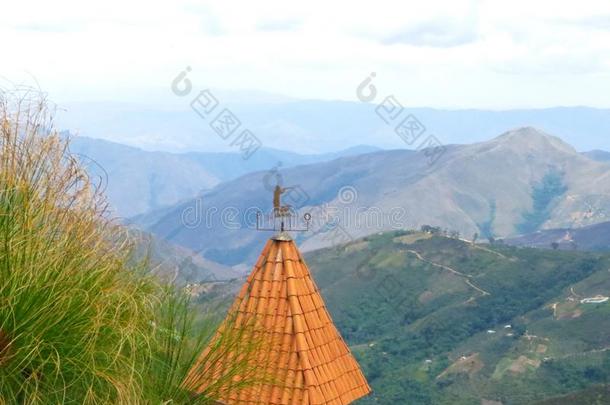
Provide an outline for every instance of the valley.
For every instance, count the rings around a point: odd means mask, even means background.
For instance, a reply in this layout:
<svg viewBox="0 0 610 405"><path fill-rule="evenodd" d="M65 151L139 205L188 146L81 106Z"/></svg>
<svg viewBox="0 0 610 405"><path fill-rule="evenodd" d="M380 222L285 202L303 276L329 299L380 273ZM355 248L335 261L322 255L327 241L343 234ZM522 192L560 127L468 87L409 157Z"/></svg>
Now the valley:
<svg viewBox="0 0 610 405"><path fill-rule="evenodd" d="M610 233L606 213L610 207L610 167L601 151L581 154L559 139L532 128L520 128L478 145L449 145L444 156L432 167L419 152L406 150L346 151L344 155L286 159L294 166L273 164L284 152L252 162L258 171L232 166L229 155L215 157L192 154L175 156L201 166L218 168L222 158L233 171L211 172L212 182L194 199L187 198L177 204L158 207L128 220L141 241L141 255L148 249L159 274L181 285L193 299L196 311L222 314L232 302L268 233L254 231L252 222L242 214L252 207L263 212L270 205L268 189L274 181L298 188L287 199L299 213L311 212L314 219L312 229L295 235L336 324L357 357L374 391L362 404L396 404L404 398L419 404L544 404L562 401L585 405L574 393L602 398L610 377L610 253ZM374 207L378 216L372 216L358 207ZM406 215L384 215L393 210L400 209ZM339 220L328 227L328 215ZM231 217L221 215L230 209Z"/></svg>
<svg viewBox="0 0 610 405"><path fill-rule="evenodd" d="M124 158L133 166L145 161L174 165L169 171L161 166L140 166L133 173L166 173L168 183L144 183L147 187L178 196L171 183L183 177L176 167L195 174L196 183L185 182L181 202L139 208L143 213L127 220L138 245L137 258L148 257L156 274L179 285L190 295L196 312L222 314L230 305L269 233L257 232L245 212L252 208L263 211L270 206L269 189L275 181L297 188L287 201L300 213L313 213L312 230L295 234L335 323L358 359L375 392L358 404L396 404L407 398L416 404L546 404L564 401L577 405L589 404L584 398L604 398L610 367L610 233L606 213L610 207L610 168L601 150L582 155L561 140L532 128L516 129L484 143L448 146L443 158L431 167L422 153L406 150L347 150L340 155L290 156L283 152L266 152L253 162L234 165L232 155L169 154L122 149L103 155L104 143L96 150L87 138L75 147L85 154L90 153L114 169L107 172L109 189L115 170L122 170ZM128 195L119 183L112 192ZM283 157L289 164L275 165ZM199 177L196 170L208 173Z"/></svg>

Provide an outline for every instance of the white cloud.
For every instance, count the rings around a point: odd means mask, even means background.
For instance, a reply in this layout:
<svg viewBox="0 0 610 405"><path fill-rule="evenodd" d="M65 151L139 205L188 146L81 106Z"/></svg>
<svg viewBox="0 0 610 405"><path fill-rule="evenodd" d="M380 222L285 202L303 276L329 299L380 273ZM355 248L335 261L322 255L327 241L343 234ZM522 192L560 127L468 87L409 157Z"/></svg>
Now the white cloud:
<svg viewBox="0 0 610 405"><path fill-rule="evenodd" d="M26 0L5 4L0 19L0 35L3 39L3 59L0 75L17 80L29 72L57 99L105 99L138 100L153 92L161 98L172 96L167 89L172 78L187 65L193 68L192 77L197 85L231 89L254 89L304 98L355 99L355 86L372 71L377 72L377 84L381 91L402 96L406 104L445 107L485 107L494 108L583 104L610 107L607 84L610 80L610 1L512 1L473 0L410 2L380 0L374 3L316 0L298 3L270 0L254 2L227 0L220 2L180 0L171 1L115 0L92 2L57 0L51 2Z"/></svg>
<svg viewBox="0 0 610 405"><path fill-rule="evenodd" d="M425 22L412 26L411 25L399 32L391 35L383 39L382 43L389 45L400 44L405 44L417 46L424 46L439 47L443 48L463 45L474 42L478 39L476 27L473 21L469 24L460 24L450 19L440 19L438 20Z"/></svg>

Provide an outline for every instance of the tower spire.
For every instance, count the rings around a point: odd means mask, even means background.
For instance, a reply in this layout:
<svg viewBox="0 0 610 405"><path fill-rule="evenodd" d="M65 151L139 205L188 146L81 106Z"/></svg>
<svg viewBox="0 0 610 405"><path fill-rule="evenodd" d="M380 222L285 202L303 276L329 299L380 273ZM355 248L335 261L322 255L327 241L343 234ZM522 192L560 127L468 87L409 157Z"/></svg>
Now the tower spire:
<svg viewBox="0 0 610 405"><path fill-rule="evenodd" d="M252 405L256 404L279 405L345 405L369 394L371 390L358 364L336 328L305 262L293 241L272 238L267 243L247 280L242 288L219 331L226 334L228 329L238 331L246 325L254 330L244 336L256 336L261 339L254 353L247 353L249 364L256 369L257 376L253 376L254 386L239 385L245 376L235 375L232 381L220 390L220 397L215 399L226 405ZM243 353L235 353L235 348L224 348L222 337L215 337L190 372L184 386L194 393L204 392L216 379L201 375L200 370L228 370ZM210 350L226 353L210 362ZM234 347L246 347L246 343Z"/></svg>

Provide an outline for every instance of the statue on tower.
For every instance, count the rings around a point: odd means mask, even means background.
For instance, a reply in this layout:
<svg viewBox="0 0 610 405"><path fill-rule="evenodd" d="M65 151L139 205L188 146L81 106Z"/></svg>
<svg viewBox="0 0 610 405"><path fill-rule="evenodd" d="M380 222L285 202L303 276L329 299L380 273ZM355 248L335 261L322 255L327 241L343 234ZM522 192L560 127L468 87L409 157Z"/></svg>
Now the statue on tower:
<svg viewBox="0 0 610 405"><path fill-rule="evenodd" d="M301 218L291 205L287 204L282 204L282 195L299 187L283 187L278 183L273 189L273 210L268 214L264 214L260 211L256 212L256 229L262 231L279 231L283 233L279 237L288 238L287 234L284 234L284 231L308 231L311 218L311 214L305 213Z"/></svg>
<svg viewBox="0 0 610 405"><path fill-rule="evenodd" d="M281 195L295 187L290 187L282 188L279 184L275 186L273 194L273 212L274 216L279 217L284 217L289 215L291 207L290 205L281 205Z"/></svg>

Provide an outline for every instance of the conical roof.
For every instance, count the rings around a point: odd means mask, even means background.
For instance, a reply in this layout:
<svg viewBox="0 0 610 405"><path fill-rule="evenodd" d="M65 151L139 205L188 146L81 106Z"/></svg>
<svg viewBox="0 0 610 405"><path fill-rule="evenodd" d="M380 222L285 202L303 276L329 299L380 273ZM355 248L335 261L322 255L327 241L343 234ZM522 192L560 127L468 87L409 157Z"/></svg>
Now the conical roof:
<svg viewBox="0 0 610 405"><path fill-rule="evenodd" d="M268 241L252 271L233 305L227 318L234 316L239 322L231 322L229 328L238 328L250 319L255 321L261 342L253 356L258 370L265 374L265 382L241 389L228 387L218 400L228 405L239 404L304 405L347 404L370 393L370 389L356 361L335 327L305 262L291 239L287 238L275 238ZM202 379L197 370L226 367L236 357L227 349L227 355L214 360L215 364L200 364L208 360L205 355L191 371L186 385L193 391L202 392L210 382ZM218 344L213 340L207 350L213 347L218 351ZM239 381L240 377L236 376L233 381Z"/></svg>

